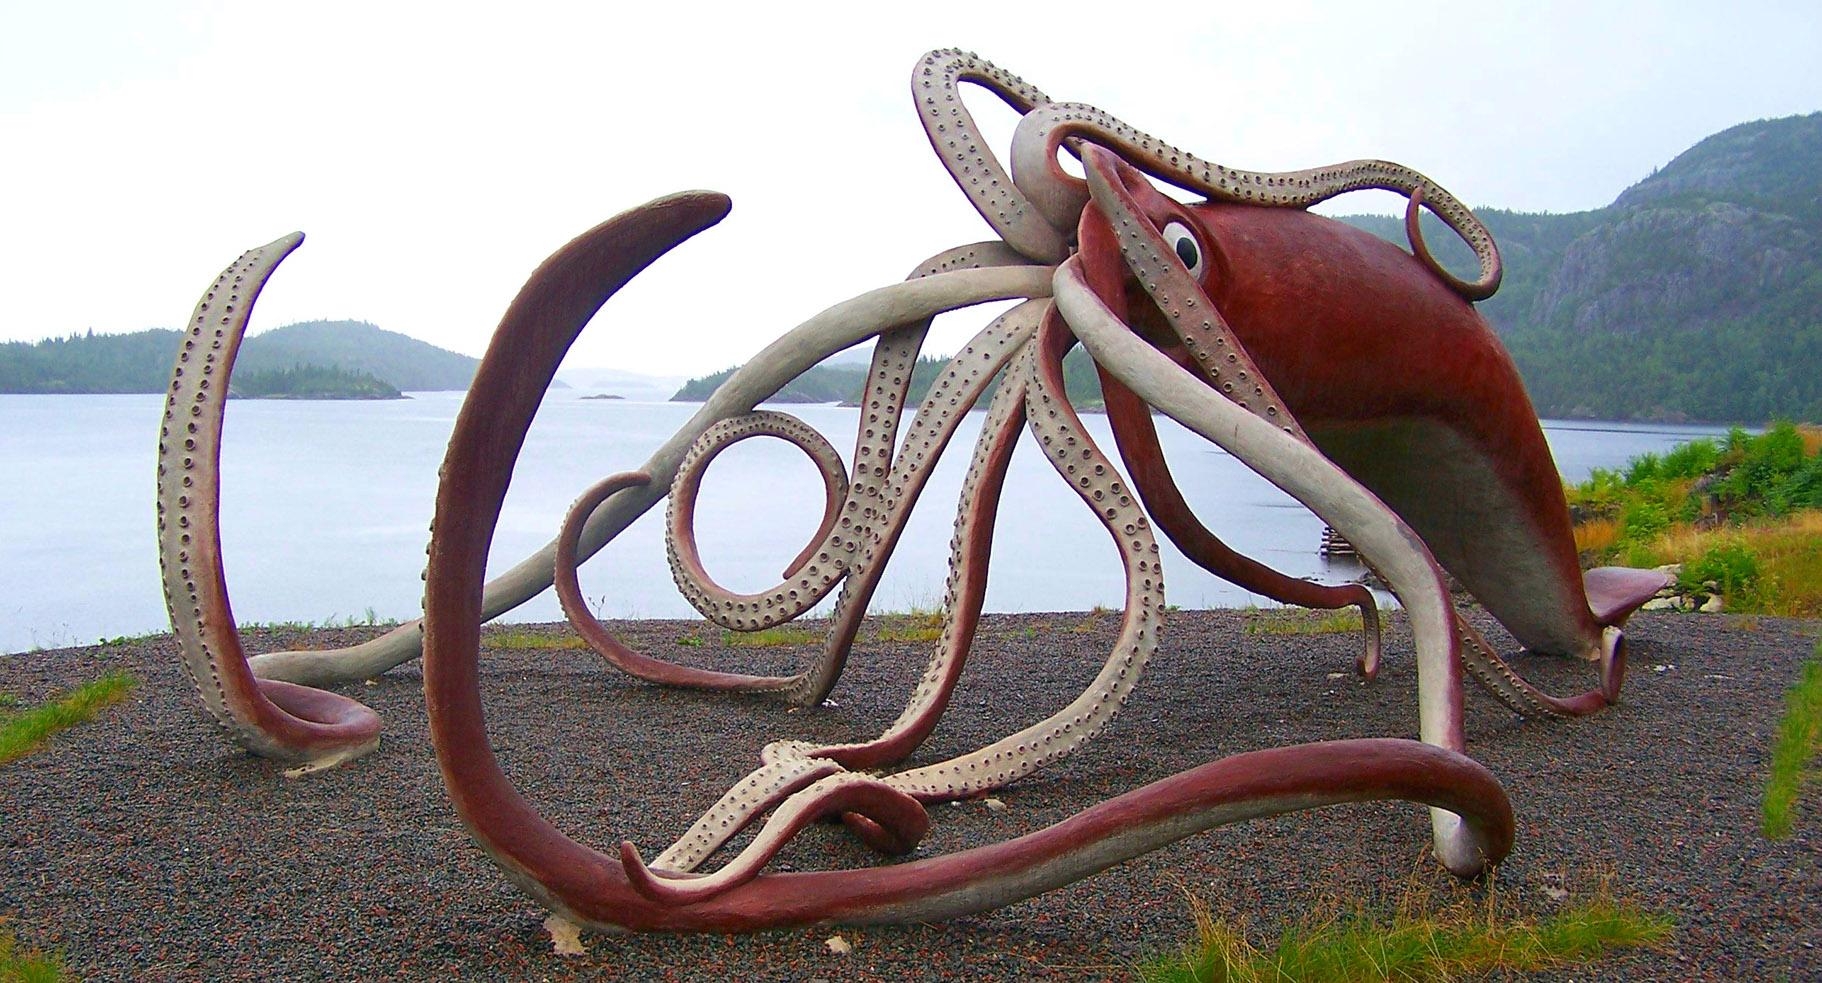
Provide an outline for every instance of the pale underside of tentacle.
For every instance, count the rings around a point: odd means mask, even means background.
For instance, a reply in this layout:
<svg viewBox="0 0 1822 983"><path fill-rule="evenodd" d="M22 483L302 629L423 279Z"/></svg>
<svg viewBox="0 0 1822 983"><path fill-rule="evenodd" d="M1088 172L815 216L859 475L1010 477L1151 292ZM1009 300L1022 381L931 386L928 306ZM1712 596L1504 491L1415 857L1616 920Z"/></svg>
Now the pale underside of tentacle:
<svg viewBox="0 0 1822 983"><path fill-rule="evenodd" d="M354 700L323 691L257 679L250 669L230 606L220 540L220 447L232 367L255 300L277 265L303 241L300 233L249 251L224 271L198 303L174 364L159 437L157 477L159 560L167 606L182 661L210 714L232 739L254 753L296 766L296 773L326 768L372 751L378 744L381 723L375 714Z"/></svg>

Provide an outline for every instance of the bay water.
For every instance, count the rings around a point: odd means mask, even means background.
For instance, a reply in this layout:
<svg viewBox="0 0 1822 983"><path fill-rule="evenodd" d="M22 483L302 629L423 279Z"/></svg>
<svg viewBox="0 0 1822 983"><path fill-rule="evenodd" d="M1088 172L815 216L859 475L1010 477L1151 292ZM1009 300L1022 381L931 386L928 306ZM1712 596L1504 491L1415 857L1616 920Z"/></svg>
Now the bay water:
<svg viewBox="0 0 1822 983"><path fill-rule="evenodd" d="M234 612L241 622L361 623L416 618L438 467L464 393L417 393L398 402L236 400L228 409L223 452L222 546ZM100 639L168 630L156 560L154 476L162 395L0 396L0 653L92 643ZM548 393L519 461L490 556L490 578L549 542L573 498L603 475L636 468L695 413L697 405L583 398L575 389ZM986 608L992 611L1079 610L1122 603L1121 569L1111 540L1025 436L1012 461L997 520ZM768 588L817 528L822 505L820 479L803 454L778 440L744 441L721 454L707 473L696 522L704 562L720 584L745 592ZM1322 522L1235 459L1192 433L1160 418L1160 437L1178 483L1204 523L1235 548L1295 576L1337 581L1360 576L1358 564L1319 556ZM882 582L874 610L934 609L941 603L957 497L982 414L970 414L927 486ZM662 502L581 569L582 590L600 618L695 617L673 584L664 552ZM1544 422L1557 467L1568 481L1718 430L1714 427ZM1163 542L1166 589L1170 603L1191 609L1270 603L1200 571ZM859 410L833 406L773 407L802 417L850 457ZM505 616L513 622L562 619L550 591ZM1113 445L1104 416L1087 415L1086 427L1111 454Z"/></svg>

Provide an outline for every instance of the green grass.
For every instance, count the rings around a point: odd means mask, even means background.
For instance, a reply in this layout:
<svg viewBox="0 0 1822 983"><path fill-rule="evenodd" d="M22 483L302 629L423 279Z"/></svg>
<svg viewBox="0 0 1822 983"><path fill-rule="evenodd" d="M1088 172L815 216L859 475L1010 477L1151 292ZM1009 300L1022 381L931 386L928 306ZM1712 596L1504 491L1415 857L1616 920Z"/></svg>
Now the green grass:
<svg viewBox="0 0 1822 983"><path fill-rule="evenodd" d="M821 638L819 634L802 629L788 626L781 626L750 632L724 631L723 636L724 644L735 647L753 648L808 645L820 642Z"/></svg>
<svg viewBox="0 0 1822 983"><path fill-rule="evenodd" d="M509 631L488 632L483 638L484 644L489 648L515 650L564 650L588 648L588 644L584 639L574 636L556 636L525 631Z"/></svg>
<svg viewBox="0 0 1822 983"><path fill-rule="evenodd" d="M15 712L0 720L0 766L11 762L33 751L56 733L91 719L104 707L122 700L137 684L136 678L124 673L111 673L84 685L73 692L53 702L37 708Z"/></svg>
<svg viewBox="0 0 1822 983"><path fill-rule="evenodd" d="M1320 905L1282 932L1275 944L1263 946L1249 938L1244 927L1213 916L1204 901L1190 898L1199 941L1177 957L1158 959L1137 968L1144 983L1288 983L1300 981L1439 980L1498 972L1531 972L1587 963L1616 948L1662 945L1674 931L1670 919L1615 900L1604 882L1587 900L1567 903L1542 919L1527 917L1489 891L1486 901L1463 900L1434 909L1427 891L1408 895L1389 913L1371 912L1359 907L1340 912L1332 905Z"/></svg>
<svg viewBox="0 0 1822 983"><path fill-rule="evenodd" d="M1244 623L1243 633L1250 635L1304 635L1360 632L1364 629L1359 611L1351 608L1332 612L1292 608L1260 609Z"/></svg>
<svg viewBox="0 0 1822 983"><path fill-rule="evenodd" d="M876 638L883 642L906 642L913 643L934 641L940 638L945 620L944 613L939 609L913 607L905 612L882 614L879 618Z"/></svg>
<svg viewBox="0 0 1822 983"><path fill-rule="evenodd" d="M1762 807L1762 832L1767 838L1780 839L1790 835L1793 825L1795 804L1805 782L1816 777L1809 765L1822 753L1822 643L1818 643L1815 657L1803 665L1799 680L1785 695L1786 713L1780 722L1772 751L1770 773Z"/></svg>
<svg viewBox="0 0 1822 983"><path fill-rule="evenodd" d="M0 928L0 983L55 983L75 979L68 972L60 955L32 949L20 949L13 933Z"/></svg>

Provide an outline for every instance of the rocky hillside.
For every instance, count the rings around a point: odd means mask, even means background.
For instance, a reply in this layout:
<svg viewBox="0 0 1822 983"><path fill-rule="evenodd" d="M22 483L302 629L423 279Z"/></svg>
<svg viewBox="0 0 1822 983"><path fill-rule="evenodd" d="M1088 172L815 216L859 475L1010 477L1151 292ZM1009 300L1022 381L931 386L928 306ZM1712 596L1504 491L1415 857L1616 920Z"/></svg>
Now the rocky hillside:
<svg viewBox="0 0 1822 983"><path fill-rule="evenodd" d="M1706 139L1631 188L1604 209L1561 216L1479 210L1501 245L1508 272L1500 293L1480 306L1513 353L1542 416L1761 423L1776 417L1822 421L1822 166L1822 113L1738 125ZM1402 243L1396 220L1364 217L1348 220ZM1429 234L1431 243L1453 245L1448 231L1438 227ZM1465 250L1442 249L1460 269L1468 266Z"/></svg>

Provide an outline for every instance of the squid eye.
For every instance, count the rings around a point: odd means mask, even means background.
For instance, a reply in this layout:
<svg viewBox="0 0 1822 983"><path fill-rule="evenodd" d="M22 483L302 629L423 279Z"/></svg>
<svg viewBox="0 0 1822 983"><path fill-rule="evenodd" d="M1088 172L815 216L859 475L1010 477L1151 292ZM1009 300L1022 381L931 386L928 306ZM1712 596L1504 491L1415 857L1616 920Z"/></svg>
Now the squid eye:
<svg viewBox="0 0 1822 983"><path fill-rule="evenodd" d="M1203 251L1195 235L1187 226L1180 222L1173 221L1166 224L1162 230L1163 238L1192 276L1199 280L1203 271Z"/></svg>

